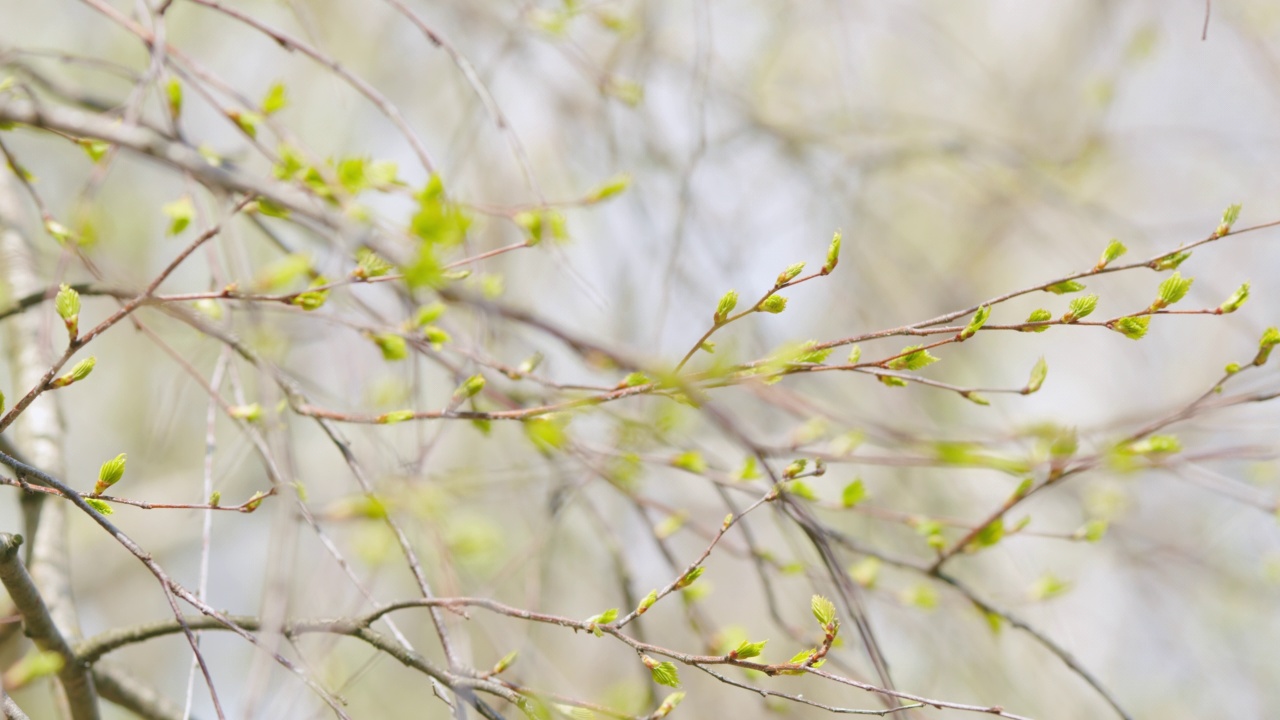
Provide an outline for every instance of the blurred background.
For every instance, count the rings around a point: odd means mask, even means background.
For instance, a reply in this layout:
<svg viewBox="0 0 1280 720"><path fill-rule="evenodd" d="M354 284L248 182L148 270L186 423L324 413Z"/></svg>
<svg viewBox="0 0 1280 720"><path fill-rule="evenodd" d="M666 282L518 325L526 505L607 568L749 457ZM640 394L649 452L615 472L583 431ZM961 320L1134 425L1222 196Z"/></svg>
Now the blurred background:
<svg viewBox="0 0 1280 720"><path fill-rule="evenodd" d="M789 343L833 340L913 323L1092 267L1113 237L1141 261L1212 234L1228 204L1243 204L1238 228L1280 220L1280 5L1262 0L1212 4L1206 35L1204 2L427 2L403 0L236 2L227 7L313 48L377 90L373 100L323 64L214 7L177 0L162 24L184 92L182 138L242 170L269 177L276 144L285 141L320 158L393 160L407 188L420 188L430 175L411 139L377 105L395 106L472 224L452 261L522 241L517 211L546 206L564 213L569 238L484 259L461 285L653 366L673 366L709 327L717 301L728 289L758 299L791 262L821 268L833 231L844 234L838 270L790 291L786 313L751 316L724 329L691 367L756 360ZM1026 530L947 567L975 595L1020 617L1075 657L1135 718L1280 717L1280 531L1277 527L1276 407L1263 401L1201 414L1172 427L1185 452L1162 468L1128 473L1104 464L1030 498L1006 518ZM1045 387L1033 396L990 394L987 408L930 386L889 387L862 373L822 372L712 391L713 402L783 465L834 443L863 444L809 484L818 517L865 548L928 565L924 521L940 519L951 542L990 516L1025 474L939 465L931 449L939 441L969 442L1009 457L1035 457L1043 427L1078 428L1082 453L1097 453L1211 390L1228 362L1248 364L1280 307L1279 231L1263 229L1199 247L1179 270L1196 281L1180 308L1215 308L1245 280L1253 296L1235 315L1158 317L1138 343L1102 327L1055 327L1044 333L991 332L943 349L922 376L960 387L1021 389L1038 357L1050 367ZM719 478L738 470L747 450L698 410L654 397L619 401L571 418L574 452L539 454L515 422L482 429L461 420L342 426L387 510L402 520L440 595L476 595L575 619L629 604L678 577L728 512ZM455 339L441 351L388 363L361 330L393 329L434 297L356 285L337 289L321 311L227 302L216 319L292 376L318 405L360 414L446 406L459 378L483 370L497 393L533 404L576 391L504 380L492 368L544 353L540 374L554 383L610 388L626 374L531 327L454 303L439 322ZM964 593L888 562L871 584L864 555L842 549L841 561L862 573L867 611L900 690L1050 719L1113 717L1107 703L1037 640L1006 624L996 633ZM67 481L87 491L101 461L127 451L130 470L119 494L161 503L202 500L208 393L150 339L122 323L94 344L95 376L56 395L66 420ZM253 514L216 513L207 545L200 512L118 509L114 518L184 584L196 587L207 551L209 603L230 613L347 616L372 607L288 496L275 496ZM142 288L193 236L168 237L162 205L192 194L201 228L228 204L161 164L123 151L104 166L64 139L20 128L2 136L54 217L89 241L84 250L110 286ZM225 362L224 398L265 408L260 433L287 481L306 486L305 503L367 590L382 603L417 593L402 556L333 445L312 421L284 410L268 376L169 316L141 316L206 379ZM785 625L813 634L808 596L831 589L814 553L791 521L765 506L745 522L773 565L760 572L743 537L730 533L708 562L701 593L664 601L638 623L648 641L696 654L728 638L771 639L764 658L781 663L801 649ZM162 84L132 96L152 57L128 26L155 27L152 3L0 0L0 70L52 104L136 105L145 121L166 128ZM465 654L480 670L519 649L510 681L643 715L664 695L623 644L475 611L448 621ZM171 294L258 283L285 248L306 253L329 278L350 272L354 242L273 217L237 221L162 286ZM425 678L351 640L313 637L280 646L347 702L351 717L448 717ZM86 635L170 615L152 577L90 522L72 517L73 585ZM236 717L324 717L330 713L299 681L230 634L203 636L218 689ZM822 717L827 712L742 691L682 666L686 697L676 717ZM229 505L271 487L262 460L244 431L224 416L216 422L212 483ZM191 653L178 635L118 651L133 672L181 701ZM1105 319L1145 309L1165 275L1141 269L1088 280ZM738 680L844 707L878 708L875 696L815 679L728 673ZM28 229L49 285L95 278L31 219ZM403 228L415 206L407 191L359 197L379 226ZM225 112L252 110L277 82L289 100L250 140ZM1019 323L1036 307L1063 313L1068 297L1037 293L995 306L990 323ZM394 616L418 651L439 659L438 642L423 610ZM1268 365L1228 386L1229 395L1272 392L1280 382ZM845 673L875 681L846 618ZM579 201L618 173L631 178L626 191L599 204ZM696 450L711 468L701 476L670 466L673 455ZM854 512L838 508L842 489L858 478L869 496ZM890 357L913 339L863 342L863 358ZM111 300L86 297L82 327L112 312ZM767 489L758 479L731 493L740 510ZM38 686L16 695L37 717L49 694ZM49 348L62 349L58 319L46 305ZM1107 524L1096 543L1071 538L1090 522ZM196 683L196 714L212 717L207 693ZM436 45L400 9L408 9L445 42ZM17 503L3 504L0 524L18 526Z"/></svg>

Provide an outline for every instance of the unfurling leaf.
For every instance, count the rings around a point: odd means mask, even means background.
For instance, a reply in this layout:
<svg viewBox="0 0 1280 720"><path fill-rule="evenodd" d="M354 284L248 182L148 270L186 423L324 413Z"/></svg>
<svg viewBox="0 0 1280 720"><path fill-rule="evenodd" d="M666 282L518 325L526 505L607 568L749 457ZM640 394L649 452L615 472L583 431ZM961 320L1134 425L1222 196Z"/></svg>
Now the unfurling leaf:
<svg viewBox="0 0 1280 720"><path fill-rule="evenodd" d="M70 339L74 341L78 335L78 317L81 307L79 292L63 283L55 299L55 309L64 322Z"/></svg>
<svg viewBox="0 0 1280 720"><path fill-rule="evenodd" d="M1245 282L1225 301L1218 307L1218 311L1225 314L1235 312L1246 301L1249 296L1250 290L1250 283Z"/></svg>
<svg viewBox="0 0 1280 720"><path fill-rule="evenodd" d="M841 502L844 507L849 508L854 507L864 500L865 500L868 494L864 483L861 479L856 479L843 489L841 497Z"/></svg>
<svg viewBox="0 0 1280 720"><path fill-rule="evenodd" d="M1254 366L1260 366L1266 363L1273 348L1280 343L1280 330L1275 327L1270 327L1263 334L1259 342L1259 349L1252 363Z"/></svg>
<svg viewBox="0 0 1280 720"><path fill-rule="evenodd" d="M92 494L96 496L100 495L113 485L121 480L125 471L126 459L126 454L122 453L101 465L99 473L99 477Z"/></svg>
<svg viewBox="0 0 1280 720"><path fill-rule="evenodd" d="M904 348L900 352L900 356L888 362L887 367L894 370L906 370L913 371L921 369L938 361L938 359L921 346L917 345Z"/></svg>
<svg viewBox="0 0 1280 720"><path fill-rule="evenodd" d="M1098 300L1098 296L1093 294L1073 298L1070 303L1068 311L1061 320L1065 323L1072 323L1084 318L1093 313L1097 306Z"/></svg>
<svg viewBox="0 0 1280 720"><path fill-rule="evenodd" d="M822 271L823 275L831 273L838 264L842 237L840 231L836 231L831 241Z"/></svg>
<svg viewBox="0 0 1280 720"><path fill-rule="evenodd" d="M654 605L658 599L656 590L651 590L649 594L641 601L636 610L636 615L641 615L648 611L648 609Z"/></svg>
<svg viewBox="0 0 1280 720"><path fill-rule="evenodd" d="M1116 239L1112 239L1104 250L1095 269L1100 270L1123 255L1127 252L1126 246Z"/></svg>
<svg viewBox="0 0 1280 720"><path fill-rule="evenodd" d="M791 281L801 273L805 265L804 261L787 266L777 277L775 287L780 287Z"/></svg>
<svg viewBox="0 0 1280 720"><path fill-rule="evenodd" d="M1038 391L1042 386L1047 376L1047 363L1043 356L1037 360L1032 370L1028 383L1023 390L1023 394L1030 394Z"/></svg>
<svg viewBox="0 0 1280 720"><path fill-rule="evenodd" d="M1050 321L1053 316L1049 310L1045 309L1035 309L1028 317L1026 323L1040 323ZM1043 332L1049 328L1045 325L1040 326L1022 328L1023 331L1038 332Z"/></svg>
<svg viewBox="0 0 1280 720"><path fill-rule="evenodd" d="M189 226L195 215L195 208L190 196L184 196L161 207L162 211L170 220L170 224L166 233L171 236L176 236Z"/></svg>
<svg viewBox="0 0 1280 720"><path fill-rule="evenodd" d="M811 611L813 615L823 627L831 625L836 620L835 606L830 600L820 595L814 595L811 599Z"/></svg>
<svg viewBox="0 0 1280 720"><path fill-rule="evenodd" d="M1175 269L1191 256L1191 250L1171 253L1160 258L1151 263L1150 266L1159 271L1170 270Z"/></svg>
<svg viewBox="0 0 1280 720"><path fill-rule="evenodd" d="M741 660L744 660L760 656L768 640L763 641L755 642L744 641L734 650L729 653L730 657Z"/></svg>
<svg viewBox="0 0 1280 720"><path fill-rule="evenodd" d="M718 325L723 324L737 305L738 295L735 290L730 290L724 294L718 303L714 316L714 322Z"/></svg>
<svg viewBox="0 0 1280 720"><path fill-rule="evenodd" d="M1047 292L1058 294L1066 294L1076 292L1085 289L1085 285L1073 280L1067 280L1049 286L1043 289Z"/></svg>
<svg viewBox="0 0 1280 720"><path fill-rule="evenodd" d="M1222 237L1229 233L1238 218L1242 208L1241 204L1233 204L1224 210L1219 226L1215 230L1215 237Z"/></svg>
<svg viewBox="0 0 1280 720"><path fill-rule="evenodd" d="M1136 340L1140 339L1145 336L1148 330L1150 321L1150 316L1133 316L1122 318L1115 322L1112 329L1113 329L1131 339Z"/></svg>
<svg viewBox="0 0 1280 720"><path fill-rule="evenodd" d="M612 177L593 190L586 196L585 201L589 204L597 203L622 193L628 188L631 182L631 176L628 174L620 174Z"/></svg>
<svg viewBox="0 0 1280 720"><path fill-rule="evenodd" d="M787 298L779 295L770 295L761 302L760 307L762 311L774 314L778 314L784 311L787 305Z"/></svg>
<svg viewBox="0 0 1280 720"><path fill-rule="evenodd" d="M1157 310L1174 304L1183 298L1187 293L1193 282L1193 278L1185 278L1175 271L1171 276L1165 279L1158 288L1158 296L1151 306L1151 310Z"/></svg>
<svg viewBox="0 0 1280 720"><path fill-rule="evenodd" d="M473 397L482 391L486 384L486 380L484 376L480 374L476 374L466 379L454 392L454 397L458 399L464 399Z"/></svg>
<svg viewBox="0 0 1280 720"><path fill-rule="evenodd" d="M977 310L967 326L960 334L960 339L966 339L973 336L985 323L989 317L991 311L990 306L984 305Z"/></svg>
<svg viewBox="0 0 1280 720"><path fill-rule="evenodd" d="M50 386L54 388L59 388L67 386L84 379L92 372L96 365L96 357L91 356L76 364L69 372L51 381Z"/></svg>

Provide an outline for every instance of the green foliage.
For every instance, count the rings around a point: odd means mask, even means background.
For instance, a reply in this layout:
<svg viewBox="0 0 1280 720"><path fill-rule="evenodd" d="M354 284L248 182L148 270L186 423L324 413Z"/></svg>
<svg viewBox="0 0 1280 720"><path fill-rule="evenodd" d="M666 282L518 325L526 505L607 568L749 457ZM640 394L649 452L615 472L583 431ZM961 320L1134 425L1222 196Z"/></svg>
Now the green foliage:
<svg viewBox="0 0 1280 720"><path fill-rule="evenodd" d="M1050 321L1054 316L1048 309L1035 309L1028 317L1026 323L1038 323ZM1024 331L1037 332L1043 332L1048 329L1047 325L1043 326L1039 326L1023 328Z"/></svg>
<svg viewBox="0 0 1280 720"><path fill-rule="evenodd" d="M1074 280L1067 280L1049 286L1043 289L1047 292L1061 295L1080 291L1086 288L1084 285Z"/></svg>
<svg viewBox="0 0 1280 720"><path fill-rule="evenodd" d="M1047 376L1047 363L1043 355L1037 361L1033 367L1027 384L1023 390L1023 394L1031 394L1037 392L1042 386Z"/></svg>
<svg viewBox="0 0 1280 720"><path fill-rule="evenodd" d="M1063 323L1072 323L1084 318L1093 313L1097 306L1098 300L1098 296L1093 294L1075 297L1070 301L1068 311L1062 318Z"/></svg>
<svg viewBox="0 0 1280 720"><path fill-rule="evenodd" d="M389 361L405 360L408 356L408 347L405 338L399 335L391 333L376 333L369 336L372 341L376 344L385 359Z"/></svg>
<svg viewBox="0 0 1280 720"><path fill-rule="evenodd" d="M625 192L629 187L631 183L631 176L628 174L621 174L611 177L599 186L588 193L584 201L589 204L595 204Z"/></svg>
<svg viewBox="0 0 1280 720"><path fill-rule="evenodd" d="M1177 251L1163 256L1152 263L1152 267L1159 271L1172 270L1176 269L1191 256L1191 251Z"/></svg>
<svg viewBox="0 0 1280 720"><path fill-rule="evenodd" d="M973 336L977 331L981 329L988 319L991 311L990 306L983 305L977 310L967 326L960 334L960 339L966 339Z"/></svg>
<svg viewBox="0 0 1280 720"><path fill-rule="evenodd" d="M1157 298L1150 307L1154 311L1174 304L1185 297L1193 282L1193 278L1183 278L1179 272L1175 272L1160 284Z"/></svg>
<svg viewBox="0 0 1280 720"><path fill-rule="evenodd" d="M54 379L50 384L51 387L56 388L65 387L85 379L93 371L96 366L96 356L91 356L79 362L67 373Z"/></svg>
<svg viewBox="0 0 1280 720"><path fill-rule="evenodd" d="M760 303L760 310L774 314L782 313L786 309L787 303L787 298L779 295L770 295Z"/></svg>
<svg viewBox="0 0 1280 720"><path fill-rule="evenodd" d="M887 363L887 367L894 370L900 370L915 371L931 365L939 360L920 345L914 345L902 349L897 357Z"/></svg>
<svg viewBox="0 0 1280 720"><path fill-rule="evenodd" d="M170 236L176 236L189 226L194 218L195 212L194 205L190 196L184 195L178 199L162 206L162 212L171 220L167 232Z"/></svg>
<svg viewBox="0 0 1280 720"><path fill-rule="evenodd" d="M714 321L716 325L723 324L736 306L738 301L738 293L734 290L730 290L723 295L719 301L714 316Z"/></svg>
<svg viewBox="0 0 1280 720"><path fill-rule="evenodd" d="M1123 255L1127 252L1127 247L1116 239L1112 239L1103 252L1095 269L1102 269Z"/></svg>
<svg viewBox="0 0 1280 720"><path fill-rule="evenodd" d="M1131 339L1136 340L1140 339L1145 336L1148 330L1150 321L1150 316L1134 316L1122 318L1115 322L1111 328Z"/></svg>
<svg viewBox="0 0 1280 720"><path fill-rule="evenodd" d="M1046 574L1033 583L1029 591L1031 599L1037 601L1044 601L1062 595L1071 589L1071 584L1068 582L1059 578L1052 574Z"/></svg>
<svg viewBox="0 0 1280 720"><path fill-rule="evenodd" d="M646 665L649 667L653 681L661 685L676 688L680 687L679 673L675 665L671 661L666 661L649 665L650 659L646 659Z"/></svg>
<svg viewBox="0 0 1280 720"><path fill-rule="evenodd" d="M469 377L460 384L454 391L454 397L457 399L464 399L474 397L484 389L486 382L485 376L477 374Z"/></svg>
<svg viewBox="0 0 1280 720"><path fill-rule="evenodd" d="M840 231L836 231L829 246L822 272L825 275L833 271L838 264L842 237Z"/></svg>
<svg viewBox="0 0 1280 720"><path fill-rule="evenodd" d="M787 266L777 277L775 287L782 287L798 276L803 270L805 266L805 262L800 262Z"/></svg>
<svg viewBox="0 0 1280 720"><path fill-rule="evenodd" d="M695 451L685 451L672 458L670 462L672 466L692 473L699 474L706 472L708 466L705 460L699 452Z"/></svg>
<svg viewBox="0 0 1280 720"><path fill-rule="evenodd" d="M1222 237L1230 233L1231 229L1238 219L1242 208L1241 204L1232 204L1225 209L1222 215L1221 221L1214 233L1215 237Z"/></svg>
<svg viewBox="0 0 1280 720"><path fill-rule="evenodd" d="M744 641L735 649L729 653L729 656L736 659L743 660L759 657L768 641L764 641L754 642Z"/></svg>
<svg viewBox="0 0 1280 720"><path fill-rule="evenodd" d="M841 494L841 502L844 507L849 508L854 507L866 499L868 494L863 481L859 478L846 485Z"/></svg>
<svg viewBox="0 0 1280 720"><path fill-rule="evenodd" d="M101 465L98 480L93 490L92 495L100 495L122 479L125 470L126 460L126 454L122 453Z"/></svg>
<svg viewBox="0 0 1280 720"><path fill-rule="evenodd" d="M1222 313L1232 313L1239 309L1248 298L1250 291L1250 282L1244 282L1230 297L1219 306L1218 310Z"/></svg>
<svg viewBox="0 0 1280 720"><path fill-rule="evenodd" d="M828 599L819 595L814 595L811 599L811 612L820 625L827 627L834 623L836 619L835 608L834 604Z"/></svg>
<svg viewBox="0 0 1280 720"><path fill-rule="evenodd" d="M276 82L271 85L260 106L260 110L263 116L268 116L277 112L285 107L288 103L286 96L285 86L281 82Z"/></svg>

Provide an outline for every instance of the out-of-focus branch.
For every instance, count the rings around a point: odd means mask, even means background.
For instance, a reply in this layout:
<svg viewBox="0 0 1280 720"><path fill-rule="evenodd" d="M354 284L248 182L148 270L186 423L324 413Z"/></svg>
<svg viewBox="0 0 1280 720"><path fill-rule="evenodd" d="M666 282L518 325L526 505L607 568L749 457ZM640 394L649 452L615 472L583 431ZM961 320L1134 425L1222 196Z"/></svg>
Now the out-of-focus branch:
<svg viewBox="0 0 1280 720"><path fill-rule="evenodd" d="M71 717L75 720L95 720L99 717L97 697L92 676L85 665L78 661L70 645L59 630L38 590L18 557L18 550L22 544L22 536L0 532L0 579L23 619L25 633L42 650L56 653L64 660L58 676L68 701Z"/></svg>
<svg viewBox="0 0 1280 720"><path fill-rule="evenodd" d="M146 685L116 666L103 663L96 663L93 670L94 681L99 694L102 698L147 720L189 720L182 710L152 688Z"/></svg>

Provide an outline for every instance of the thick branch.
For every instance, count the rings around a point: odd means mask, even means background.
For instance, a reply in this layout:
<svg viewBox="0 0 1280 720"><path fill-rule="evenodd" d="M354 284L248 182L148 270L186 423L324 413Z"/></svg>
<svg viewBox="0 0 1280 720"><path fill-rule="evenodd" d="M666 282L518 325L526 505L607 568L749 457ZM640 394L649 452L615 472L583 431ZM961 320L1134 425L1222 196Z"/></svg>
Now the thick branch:
<svg viewBox="0 0 1280 720"><path fill-rule="evenodd" d="M23 619L25 632L41 650L56 653L63 659L63 668L57 673L68 700L72 716L75 720L96 720L100 717L93 679L85 664L79 661L72 649L55 624L48 609L18 556L18 550L22 544L22 536L0 532L0 579Z"/></svg>

